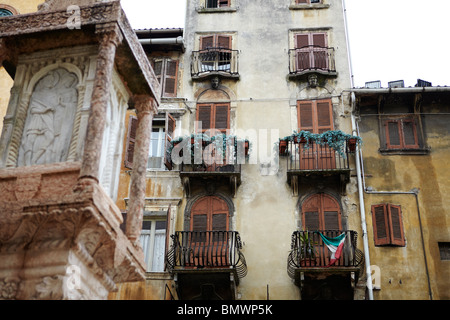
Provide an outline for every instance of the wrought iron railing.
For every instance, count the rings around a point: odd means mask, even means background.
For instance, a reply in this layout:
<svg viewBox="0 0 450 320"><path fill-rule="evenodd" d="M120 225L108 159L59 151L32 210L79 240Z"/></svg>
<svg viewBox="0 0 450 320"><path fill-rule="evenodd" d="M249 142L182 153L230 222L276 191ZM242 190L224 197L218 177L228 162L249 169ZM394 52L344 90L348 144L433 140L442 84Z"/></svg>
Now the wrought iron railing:
<svg viewBox="0 0 450 320"><path fill-rule="evenodd" d="M344 141L342 145L339 149L335 149L326 144L320 144L313 141L302 143L303 142L288 141L285 151L284 151L287 156L288 165L287 167L288 171L336 171L349 170L350 167L349 156L354 150L354 144L349 143L349 141Z"/></svg>
<svg viewBox="0 0 450 320"><path fill-rule="evenodd" d="M192 52L191 73L192 76L200 76L204 74L217 73L222 75L226 75L235 76L239 74L238 69L238 61L239 51L223 48L208 48L208 49L197 51Z"/></svg>
<svg viewBox="0 0 450 320"><path fill-rule="evenodd" d="M335 52L334 48L330 47L322 47L310 45L303 47L289 50L289 70L290 74L302 73L306 71L320 71L325 72L332 73L336 72L335 59Z"/></svg>
<svg viewBox="0 0 450 320"><path fill-rule="evenodd" d="M166 260L169 271L173 272L176 268L189 269L197 269L230 268L234 270L239 278L244 277L247 273L247 265L243 253L241 252L242 246L239 233L234 231L179 231L172 235L173 244L167 255Z"/></svg>
<svg viewBox="0 0 450 320"><path fill-rule="evenodd" d="M291 245L291 251L288 256L288 273L291 278L295 278L295 270L303 268L325 267L332 268L339 268L352 267L361 268L364 260L363 253L357 247L357 232L350 230L346 231L334 230L316 230L314 231L296 231L292 234ZM344 245L341 256L335 262L330 265L330 261L332 253L321 238L320 233L329 238L334 238L345 232L345 238Z"/></svg>

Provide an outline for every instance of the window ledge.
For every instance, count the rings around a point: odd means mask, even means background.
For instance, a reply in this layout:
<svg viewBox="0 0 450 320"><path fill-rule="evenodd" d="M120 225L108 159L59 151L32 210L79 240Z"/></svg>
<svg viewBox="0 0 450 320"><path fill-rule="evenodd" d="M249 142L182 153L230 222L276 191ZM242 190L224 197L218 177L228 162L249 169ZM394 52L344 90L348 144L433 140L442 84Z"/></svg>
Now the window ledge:
<svg viewBox="0 0 450 320"><path fill-rule="evenodd" d="M294 5L290 5L289 8L291 10L306 10L323 9L328 9L330 6L330 4L292 4Z"/></svg>
<svg viewBox="0 0 450 320"><path fill-rule="evenodd" d="M197 13L230 13L238 11L236 7L232 7L214 8L209 8L199 7L201 8L196 8Z"/></svg>
<svg viewBox="0 0 450 320"><path fill-rule="evenodd" d="M379 150L382 155L426 155L430 153L432 148L407 149L384 149L380 148Z"/></svg>
<svg viewBox="0 0 450 320"><path fill-rule="evenodd" d="M172 276L167 272L146 272L145 276L146 280L171 280L172 278Z"/></svg>

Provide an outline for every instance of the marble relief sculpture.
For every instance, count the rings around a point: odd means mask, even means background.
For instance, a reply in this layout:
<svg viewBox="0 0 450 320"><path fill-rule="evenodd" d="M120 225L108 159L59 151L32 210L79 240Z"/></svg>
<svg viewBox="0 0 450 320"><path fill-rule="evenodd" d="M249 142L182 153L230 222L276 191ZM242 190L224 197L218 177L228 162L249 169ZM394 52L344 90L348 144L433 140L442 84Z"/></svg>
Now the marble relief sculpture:
<svg viewBox="0 0 450 320"><path fill-rule="evenodd" d="M69 72L63 68L58 68L47 73L36 85L30 100L25 124L22 136L21 146L19 151L18 166L26 166L52 163L65 161L67 158L72 132L77 105L78 95L77 90L78 80L75 74Z"/></svg>

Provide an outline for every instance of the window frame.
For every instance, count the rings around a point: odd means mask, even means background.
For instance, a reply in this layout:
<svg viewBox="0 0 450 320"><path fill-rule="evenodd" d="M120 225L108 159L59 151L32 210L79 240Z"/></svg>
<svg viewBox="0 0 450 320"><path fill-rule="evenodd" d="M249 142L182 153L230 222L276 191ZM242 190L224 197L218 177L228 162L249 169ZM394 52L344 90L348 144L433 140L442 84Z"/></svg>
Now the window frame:
<svg viewBox="0 0 450 320"><path fill-rule="evenodd" d="M147 233L151 236L148 240L148 245L144 245L141 243L143 248L147 248L147 250L144 250L144 256L146 264L146 272L150 272L152 273L165 271L165 261L164 263L166 252L166 241L168 230L167 222L167 218L163 217L145 217L144 215L143 226L145 222L151 222L150 229L142 229L140 236L140 241L143 241L142 236ZM158 231L164 230L164 245L160 248L161 252L156 252L155 241L156 236ZM163 268L155 270L154 265L156 254L161 255L163 262ZM157 222L164 222L164 229L156 229Z"/></svg>
<svg viewBox="0 0 450 320"><path fill-rule="evenodd" d="M318 219L319 226L317 230L332 230L334 229L326 228L327 224L325 212L331 212L330 210L331 206L326 206L326 199L333 204L332 209L335 209L337 213L338 223L338 230L342 230L342 213L341 208L339 202L335 198L328 194L324 193L315 193L306 198L302 203L301 212L302 225L305 230L308 229L306 221L307 220L306 216L307 210L314 208L314 201L318 207L317 209ZM314 230L307 230L310 231L316 231Z"/></svg>
<svg viewBox="0 0 450 320"><path fill-rule="evenodd" d="M214 130L212 129L218 130L223 133L226 133L230 128L230 124L231 106L229 102L220 103L219 101L214 103L201 103L197 104L196 118L195 133L203 133L209 130ZM217 107L222 107L227 106L227 128L216 128L216 123ZM209 120L210 120L208 128L205 129L203 125L203 121L204 120L199 120L200 114L200 108L211 106ZM202 122L202 127L200 132L199 125L200 121Z"/></svg>
<svg viewBox="0 0 450 320"><path fill-rule="evenodd" d="M152 66L156 76L161 86L161 98L172 98L177 97L179 64L179 61L171 58L162 57L160 58L155 58L151 59ZM174 84L173 91L166 92L167 86L167 80L173 80ZM175 70L174 75L168 73L170 69L169 64L174 62L175 66ZM159 68L155 68L157 63L161 63L161 71L157 72Z"/></svg>
<svg viewBox="0 0 450 320"><path fill-rule="evenodd" d="M231 5L231 0L212 0L213 1L217 1L217 5L215 6L208 6L208 5L211 0L205 0L204 1L206 10L207 9L212 9L229 8ZM224 2L228 3L225 5L220 4L222 3L226 3Z"/></svg>
<svg viewBox="0 0 450 320"><path fill-rule="evenodd" d="M402 247L406 246L406 242L404 233L403 220L403 213L400 205L396 205L388 203L371 205L372 218L374 237L374 242L375 246L397 246ZM393 211L398 209L398 220L397 222L398 226L398 230L394 230L394 224L393 220L394 216ZM395 236L395 232L400 233L400 237ZM382 209L383 211L378 210Z"/></svg>
<svg viewBox="0 0 450 320"><path fill-rule="evenodd" d="M330 130L334 130L334 122L333 107L331 99L322 99L318 100L301 100L297 101L297 126L299 131L302 130L309 131L312 133L322 133ZM318 107L319 104L324 104L326 103L328 104L329 120L329 125L320 124L319 114ZM302 112L301 110L302 106L307 106L305 105L311 104L311 126L302 126Z"/></svg>
<svg viewBox="0 0 450 320"><path fill-rule="evenodd" d="M415 117L411 116L406 116L402 117L388 117L383 119L384 132L385 138L384 142L385 144L386 150L397 150L401 151L414 150L419 150L420 148L419 136ZM415 143L413 144L407 144L405 138L405 134L404 123L412 123L413 132ZM389 125L391 123L396 123L399 142L401 144L393 144L392 142L391 133Z"/></svg>

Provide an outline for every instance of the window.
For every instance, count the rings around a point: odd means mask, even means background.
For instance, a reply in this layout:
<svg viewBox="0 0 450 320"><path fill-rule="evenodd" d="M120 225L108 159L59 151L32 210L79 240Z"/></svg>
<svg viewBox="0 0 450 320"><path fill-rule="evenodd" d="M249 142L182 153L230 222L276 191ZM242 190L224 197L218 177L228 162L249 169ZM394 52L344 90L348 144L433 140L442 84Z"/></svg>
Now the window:
<svg viewBox="0 0 450 320"><path fill-rule="evenodd" d="M298 101L297 105L298 117L298 126L299 130L309 131L313 133L322 133L333 129L333 120L332 105L331 100L327 99L327 100L302 101Z"/></svg>
<svg viewBox="0 0 450 320"><path fill-rule="evenodd" d="M321 193L310 196L302 205L302 221L304 229L309 231L322 230L342 230L341 219L341 213L339 204L334 198L326 194Z"/></svg>
<svg viewBox="0 0 450 320"><path fill-rule="evenodd" d="M405 246L404 234L402 220L402 214L401 207L397 205L387 204L381 204L377 205L372 205L372 214L374 230L374 237L375 245L378 246L392 245L397 246Z"/></svg>
<svg viewBox="0 0 450 320"><path fill-rule="evenodd" d="M389 119L384 122L386 138L386 148L390 150L395 149L419 149L419 144L417 131L416 126L414 119L410 117L405 118Z"/></svg>
<svg viewBox="0 0 450 320"><path fill-rule="evenodd" d="M439 242L438 245L439 246L440 258L442 260L450 260L450 242Z"/></svg>
<svg viewBox="0 0 450 320"><path fill-rule="evenodd" d="M295 57L296 67L298 71L309 70L315 69L316 70L328 70L330 65L329 64L329 55L327 46L328 44L327 37L327 33L323 32L313 32L309 33L301 33L295 35Z"/></svg>
<svg viewBox="0 0 450 320"><path fill-rule="evenodd" d="M175 131L176 123L175 119L168 113L164 113L162 118L154 118L152 125L152 130L147 167L150 169L164 169L163 164L170 170L172 169L172 165L169 153L165 152L169 146L169 144L173 137ZM136 136L138 121L137 117L132 114L129 118L128 131L125 156L125 168L132 168L136 140Z"/></svg>
<svg viewBox="0 0 450 320"><path fill-rule="evenodd" d="M317 3L321 3L321 0L296 0L297 5L298 4L302 4Z"/></svg>
<svg viewBox="0 0 450 320"><path fill-rule="evenodd" d="M155 74L162 87L161 92L162 90L162 97L176 97L177 93L177 85L178 65L178 61L173 60L163 58L165 59L153 59L152 63Z"/></svg>
<svg viewBox="0 0 450 320"><path fill-rule="evenodd" d="M202 64L201 69L202 72L211 71L218 71L231 72L232 46L231 41L233 37L226 35L211 35L207 36L200 37L200 59Z"/></svg>
<svg viewBox="0 0 450 320"><path fill-rule="evenodd" d="M230 103L222 103L218 104L212 103L210 104L199 104L197 107L197 122L198 120L196 131L199 132L204 132L211 129L215 129L219 130L223 133L226 133L226 130L229 129L230 119Z"/></svg>
<svg viewBox="0 0 450 320"><path fill-rule="evenodd" d="M14 13L9 10L2 8L0 8L0 17L10 16L14 15L12 14Z"/></svg>
<svg viewBox="0 0 450 320"><path fill-rule="evenodd" d="M145 262L147 266L147 272L163 272L164 268L166 241L166 219L158 219L156 218L152 219L144 218L142 231L141 232L140 239L144 254Z"/></svg>
<svg viewBox="0 0 450 320"><path fill-rule="evenodd" d="M230 0L205 0L206 2L206 8L212 8L229 7L230 5Z"/></svg>

